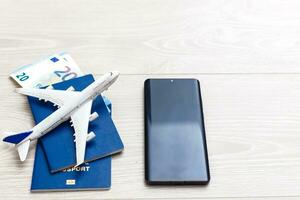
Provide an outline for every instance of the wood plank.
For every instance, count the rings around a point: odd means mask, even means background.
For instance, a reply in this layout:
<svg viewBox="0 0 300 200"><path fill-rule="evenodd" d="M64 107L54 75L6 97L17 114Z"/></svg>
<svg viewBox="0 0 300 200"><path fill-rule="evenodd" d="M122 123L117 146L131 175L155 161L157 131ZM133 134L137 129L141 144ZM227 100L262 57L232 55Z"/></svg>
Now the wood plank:
<svg viewBox="0 0 300 200"><path fill-rule="evenodd" d="M79 192L30 194L29 190L34 152L34 147L30 151L29 158L23 165L19 162L16 152L6 144L0 143L1 160L0 165L0 193L2 199L55 199L63 197L65 199L109 199L180 198L218 198L250 198L254 197L274 199L278 195L282 200L290 196L297 199L300 195L299 187L300 175L299 143L300 139L300 107L299 103L300 95L300 75L188 75L179 77L192 77L197 78L201 81L211 173L211 182L207 187L191 186L174 187L176 186L154 187L146 186L144 182L143 143L143 82L146 78L167 76L135 75L121 75L120 79L111 88L106 94L113 101L113 118L125 144L125 151L120 155L114 157L112 165L112 190L103 192ZM0 132L9 131L21 131L29 128L34 124L25 98L12 92L15 85L4 76L0 76L1 105L0 110ZM1 134L1 139L6 134Z"/></svg>
<svg viewBox="0 0 300 200"><path fill-rule="evenodd" d="M85 72L103 73L113 69L118 69L124 74L159 74L200 73L300 73L299 62L300 41L299 43L300 27L299 0L284 1L236 0L228 1L212 0L208 1L202 0L195 1L191 0L165 0L163 4L158 0L114 0L90 0L88 4L82 0L65 0L41 1L31 0L24 2L18 2L10 0L2 0L0 10L0 51L1 55L0 64L0 74L5 75L17 67L31 63L42 58L47 55L60 51L70 52Z"/></svg>

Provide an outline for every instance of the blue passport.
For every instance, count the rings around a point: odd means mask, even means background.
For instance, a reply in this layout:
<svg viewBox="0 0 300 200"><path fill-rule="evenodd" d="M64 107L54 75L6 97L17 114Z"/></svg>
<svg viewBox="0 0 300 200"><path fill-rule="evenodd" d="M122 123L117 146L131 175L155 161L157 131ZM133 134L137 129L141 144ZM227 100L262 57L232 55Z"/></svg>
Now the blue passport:
<svg viewBox="0 0 300 200"><path fill-rule="evenodd" d="M109 189L111 185L111 156L106 157L89 163L85 163L80 166L67 169L60 172L55 173L51 173L47 161L46 156L41 145L41 141L39 140L36 146L34 166L32 177L31 192L52 191L58 191L81 190L102 190Z"/></svg>
<svg viewBox="0 0 300 200"><path fill-rule="evenodd" d="M36 148L34 166L32 177L31 192L54 191L62 191L85 190L103 190L111 188L111 156L106 157L89 163L84 163L83 165L66 169L60 172L55 173L51 173L49 168L45 154L42 146L39 139ZM103 97L108 110L111 115L111 102L107 98Z"/></svg>
<svg viewBox="0 0 300 200"><path fill-rule="evenodd" d="M98 96L93 102L91 113L97 112L100 116L89 124L89 132L93 131L96 136L93 140L89 141L86 146L85 158L85 162L89 162L110 155L117 153L123 150L124 147L117 130L111 118L109 111L106 106L102 96ZM74 139L74 130L68 121L63 123L47 134L40 138L40 143L44 150L47 161L49 166L50 172L57 172L76 165L76 153ZM33 116L36 124L38 123L55 111L57 110L50 101L46 103L33 97L28 97ZM73 86L76 91L81 91L93 82L95 81L92 75L84 76L66 81L52 85L54 89L65 90L71 86Z"/></svg>
<svg viewBox="0 0 300 200"><path fill-rule="evenodd" d="M31 192L52 191L62 191L85 190L102 190L109 189L111 185L111 156L106 157L89 163L85 163L81 166L69 168L57 173L50 173L46 157L42 145L39 139L36 146L34 164L31 183ZM111 103L107 98L103 97L108 110L111 115Z"/></svg>

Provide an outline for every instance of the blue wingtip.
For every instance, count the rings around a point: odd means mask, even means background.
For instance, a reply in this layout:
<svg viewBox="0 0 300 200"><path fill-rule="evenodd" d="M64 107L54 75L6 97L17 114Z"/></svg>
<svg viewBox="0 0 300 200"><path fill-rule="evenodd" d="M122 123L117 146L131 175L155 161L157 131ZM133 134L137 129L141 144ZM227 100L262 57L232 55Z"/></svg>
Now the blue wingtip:
<svg viewBox="0 0 300 200"><path fill-rule="evenodd" d="M12 143L14 144L18 144L20 142L34 131L27 131L29 132L25 132L13 135L8 136L3 139L4 142Z"/></svg>

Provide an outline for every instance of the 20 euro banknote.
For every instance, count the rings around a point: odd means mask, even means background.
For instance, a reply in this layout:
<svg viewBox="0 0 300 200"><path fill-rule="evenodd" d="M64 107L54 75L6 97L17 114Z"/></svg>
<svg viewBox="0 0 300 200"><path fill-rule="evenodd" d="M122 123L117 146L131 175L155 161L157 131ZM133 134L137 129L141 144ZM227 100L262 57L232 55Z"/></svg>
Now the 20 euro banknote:
<svg viewBox="0 0 300 200"><path fill-rule="evenodd" d="M59 82L67 80L78 77L83 75L83 73L79 67L70 55L71 54L63 53L61 54L55 54L48 57L33 64L27 65L20 68L12 72L10 75L17 83L23 87L39 88Z"/></svg>

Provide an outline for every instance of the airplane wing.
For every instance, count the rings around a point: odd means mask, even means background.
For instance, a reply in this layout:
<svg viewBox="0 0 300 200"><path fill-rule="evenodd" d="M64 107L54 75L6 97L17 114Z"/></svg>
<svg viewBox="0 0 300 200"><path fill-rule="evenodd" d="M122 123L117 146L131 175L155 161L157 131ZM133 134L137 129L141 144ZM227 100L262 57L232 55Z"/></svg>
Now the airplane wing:
<svg viewBox="0 0 300 200"><path fill-rule="evenodd" d="M85 152L87 137L88 133L89 119L91 111L92 103L92 99L84 104L75 111L71 116L71 118L75 132L74 137L75 135L76 151L76 156L77 166L83 163L84 161L85 156Z"/></svg>
<svg viewBox="0 0 300 200"><path fill-rule="evenodd" d="M29 96L36 97L42 100L49 101L61 107L65 102L71 99L73 99L79 96L80 94L80 92L72 91L54 90L48 89L44 89L26 88L18 88L17 87L16 92Z"/></svg>

